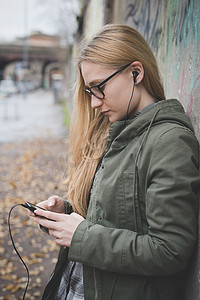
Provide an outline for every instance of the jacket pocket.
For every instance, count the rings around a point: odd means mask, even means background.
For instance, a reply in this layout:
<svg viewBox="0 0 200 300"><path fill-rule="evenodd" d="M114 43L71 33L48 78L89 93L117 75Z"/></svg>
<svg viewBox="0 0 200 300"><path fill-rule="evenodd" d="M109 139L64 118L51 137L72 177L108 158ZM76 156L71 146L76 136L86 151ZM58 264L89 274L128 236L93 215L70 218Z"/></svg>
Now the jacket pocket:
<svg viewBox="0 0 200 300"><path fill-rule="evenodd" d="M176 293L172 275L169 277L162 276L164 277L147 277L143 288L143 299L146 300L152 299L155 300L178 300L179 298Z"/></svg>
<svg viewBox="0 0 200 300"><path fill-rule="evenodd" d="M121 176L120 185L119 183L118 190L118 194L117 192L118 198L118 221L119 227L125 229L136 230L135 216L134 199L134 185L133 187L134 180L133 173L129 172L124 172Z"/></svg>
<svg viewBox="0 0 200 300"><path fill-rule="evenodd" d="M141 276L133 275L128 275L120 274L118 273L115 278L114 284L113 288L112 293L108 299L109 300L144 300L143 295L143 287L145 283L145 277ZM147 299L150 300L155 300L157 299L151 298Z"/></svg>
<svg viewBox="0 0 200 300"><path fill-rule="evenodd" d="M134 173L130 173L124 172L123 177L124 194L124 198L125 214L126 222L129 230L130 229L137 230L136 218L135 201L134 196L135 192L134 187Z"/></svg>
<svg viewBox="0 0 200 300"><path fill-rule="evenodd" d="M140 209L139 188L137 173L125 171L122 176L121 187L123 191L123 193L121 193L122 197L119 202L119 205L118 210L120 227L123 228L135 231L139 233L142 233L142 222Z"/></svg>

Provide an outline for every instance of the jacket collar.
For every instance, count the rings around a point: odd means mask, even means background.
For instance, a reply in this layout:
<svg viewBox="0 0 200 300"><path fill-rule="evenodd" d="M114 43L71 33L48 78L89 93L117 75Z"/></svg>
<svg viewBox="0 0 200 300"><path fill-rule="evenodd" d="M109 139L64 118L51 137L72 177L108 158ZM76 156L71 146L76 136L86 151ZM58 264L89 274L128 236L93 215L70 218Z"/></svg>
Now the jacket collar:
<svg viewBox="0 0 200 300"><path fill-rule="evenodd" d="M124 120L115 122L111 125L108 139L108 143L112 143L114 141L121 144L127 144L128 141L141 134L147 129L152 121L152 126L165 122L176 123L183 126L187 127L193 131L193 128L188 118L185 113L183 108L181 104L178 100L174 99L170 99L168 100L163 100L158 102L153 106L149 107L136 117L125 122Z"/></svg>

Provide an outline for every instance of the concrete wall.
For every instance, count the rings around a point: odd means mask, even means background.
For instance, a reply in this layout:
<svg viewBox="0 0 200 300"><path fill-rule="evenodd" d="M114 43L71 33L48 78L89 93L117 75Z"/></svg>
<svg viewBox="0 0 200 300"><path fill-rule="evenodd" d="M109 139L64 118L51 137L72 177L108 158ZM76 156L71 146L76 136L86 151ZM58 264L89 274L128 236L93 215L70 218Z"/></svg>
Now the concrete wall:
<svg viewBox="0 0 200 300"><path fill-rule="evenodd" d="M104 0L92 0L88 1L85 2L88 2L87 7L85 11L84 22L84 34L87 38L91 38L97 30L98 31L103 26L104 22L104 8L105 8L104 4Z"/></svg>
<svg viewBox="0 0 200 300"><path fill-rule="evenodd" d="M177 98L183 105L193 124L198 139L200 142L200 0L114 0L112 7L112 22L129 25L138 30L145 38L149 43L157 59L164 83L167 98ZM200 300L200 241L198 241L198 246L194 254L186 279L183 279L183 300Z"/></svg>
<svg viewBox="0 0 200 300"><path fill-rule="evenodd" d="M120 23L130 25L139 31L149 43L157 59L165 85L166 97L177 97L183 105L191 119L197 135L200 141L200 51L200 0L123 0L114 1L112 20L113 23Z"/></svg>
<svg viewBox="0 0 200 300"><path fill-rule="evenodd" d="M177 98L183 105L193 124L197 137L200 142L200 0L95 0L86 0L83 31L88 38L106 22L126 24L131 26L139 31L149 43L157 59L165 87L166 98ZM196 249L185 280L184 278L182 289L184 295L182 300L200 300L200 241L198 241L198 249Z"/></svg>

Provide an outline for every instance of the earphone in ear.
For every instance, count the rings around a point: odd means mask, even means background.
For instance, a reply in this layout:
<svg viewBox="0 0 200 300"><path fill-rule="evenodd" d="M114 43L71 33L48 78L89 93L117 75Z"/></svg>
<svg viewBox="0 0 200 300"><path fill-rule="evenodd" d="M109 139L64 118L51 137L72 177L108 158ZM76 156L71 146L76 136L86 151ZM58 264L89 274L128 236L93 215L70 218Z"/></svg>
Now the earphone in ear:
<svg viewBox="0 0 200 300"><path fill-rule="evenodd" d="M136 82L136 79L138 75L138 72L137 71L133 71L132 73L134 78L134 82Z"/></svg>
<svg viewBox="0 0 200 300"><path fill-rule="evenodd" d="M133 96L135 85L136 79L139 74L137 71L132 71L133 78L134 80L134 84L133 84L131 96L128 104L127 110L126 117L124 125L125 125L129 115L129 109Z"/></svg>

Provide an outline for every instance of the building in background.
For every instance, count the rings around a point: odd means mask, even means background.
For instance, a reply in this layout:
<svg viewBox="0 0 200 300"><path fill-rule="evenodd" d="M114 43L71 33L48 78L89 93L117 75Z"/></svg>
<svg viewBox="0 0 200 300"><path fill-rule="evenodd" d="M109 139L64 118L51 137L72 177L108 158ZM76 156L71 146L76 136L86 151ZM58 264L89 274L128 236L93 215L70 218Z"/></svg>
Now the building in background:
<svg viewBox="0 0 200 300"><path fill-rule="evenodd" d="M11 43L1 43L0 48L0 80L8 81L9 85L12 81L14 83L20 92L32 90L39 87L49 88L52 87L54 81L53 76L55 74L61 74L64 82L65 77L66 61L68 50L61 45L61 38L57 35L49 35L38 32L34 32L29 36L21 38L18 38Z"/></svg>

